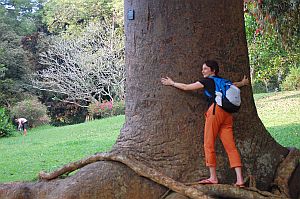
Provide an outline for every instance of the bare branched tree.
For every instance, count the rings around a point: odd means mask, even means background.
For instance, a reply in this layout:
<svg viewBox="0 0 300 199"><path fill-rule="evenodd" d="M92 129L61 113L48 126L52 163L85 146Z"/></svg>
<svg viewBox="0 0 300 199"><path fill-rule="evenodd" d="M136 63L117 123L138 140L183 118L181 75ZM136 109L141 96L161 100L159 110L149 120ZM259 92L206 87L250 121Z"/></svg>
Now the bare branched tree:
<svg viewBox="0 0 300 199"><path fill-rule="evenodd" d="M124 35L116 32L119 31L113 26L114 22L108 24L107 22L101 21L102 22L92 23L77 37L67 38L60 36L53 36L49 41L49 47L47 51L40 54L40 63L46 68L33 74L31 80L33 87L38 89L63 94L68 97L65 100L73 103L78 100L95 103L93 102L101 101L104 97L111 99L122 99L124 95L124 81L125 77L124 70Z"/></svg>

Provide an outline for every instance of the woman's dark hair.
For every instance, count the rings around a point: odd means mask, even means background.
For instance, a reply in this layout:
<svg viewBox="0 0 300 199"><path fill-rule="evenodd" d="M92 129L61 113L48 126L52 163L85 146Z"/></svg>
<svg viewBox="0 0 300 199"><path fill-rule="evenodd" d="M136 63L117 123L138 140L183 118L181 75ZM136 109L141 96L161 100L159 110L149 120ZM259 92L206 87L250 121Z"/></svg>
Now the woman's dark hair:
<svg viewBox="0 0 300 199"><path fill-rule="evenodd" d="M213 60L207 60L203 63L205 64L213 71L215 71L215 74L218 75L219 71L219 66L217 62Z"/></svg>

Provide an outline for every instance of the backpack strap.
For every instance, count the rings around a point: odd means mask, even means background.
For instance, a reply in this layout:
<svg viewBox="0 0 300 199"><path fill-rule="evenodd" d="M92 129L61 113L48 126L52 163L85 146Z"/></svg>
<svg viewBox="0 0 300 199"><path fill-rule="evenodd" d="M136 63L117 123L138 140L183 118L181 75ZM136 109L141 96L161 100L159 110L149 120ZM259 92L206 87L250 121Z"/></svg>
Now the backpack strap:
<svg viewBox="0 0 300 199"><path fill-rule="evenodd" d="M218 103L214 102L214 103L213 107L214 105L213 110L213 115L215 115L216 105Z"/></svg>
<svg viewBox="0 0 300 199"><path fill-rule="evenodd" d="M217 88L217 85L215 81L216 80L214 79L218 77L212 76L208 77L214 81L215 88L215 92ZM213 109L213 115L215 115L215 112L217 103L216 102L214 98ZM212 97L211 94L210 96Z"/></svg>

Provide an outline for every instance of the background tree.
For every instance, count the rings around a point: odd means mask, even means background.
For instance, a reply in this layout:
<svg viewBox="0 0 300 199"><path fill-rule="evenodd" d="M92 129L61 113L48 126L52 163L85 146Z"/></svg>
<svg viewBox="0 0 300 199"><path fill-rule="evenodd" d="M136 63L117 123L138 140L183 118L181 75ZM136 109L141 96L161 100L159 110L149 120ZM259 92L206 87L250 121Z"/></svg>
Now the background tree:
<svg viewBox="0 0 300 199"><path fill-rule="evenodd" d="M78 0L73 2L69 1L57 0L51 0L45 4L43 21L47 25L48 29L51 33L59 33L63 32L69 34L76 34L80 32L82 28L86 26L92 21L98 21L104 18L110 18L115 17L115 22L121 25L123 24L122 14L123 6L123 2L119 0Z"/></svg>
<svg viewBox="0 0 300 199"><path fill-rule="evenodd" d="M46 3L42 9L42 17L47 31L43 30L42 31L47 34L34 34L23 39L23 45L30 53L31 60L34 66L35 66L34 71L41 71L48 66L40 64L40 53L46 51L49 46L49 42L44 42L41 40L51 40L50 37L60 38L63 40L76 41L79 36L82 41L86 39L82 37L82 32L87 30L86 29L88 25L93 23L97 24L102 20L113 21L112 24L115 28L115 34L119 37L124 34L123 29L123 3L121 0L105 1L97 1L93 0L85 1L78 1L70 3L66 1L53 0ZM31 87L27 87L29 90L42 98L43 103L47 104L49 112L51 116L52 124L59 125L78 123L83 122L87 112L87 108L78 107L74 104L67 104L67 102L60 102L56 99L65 99L67 96L63 94L59 94L45 91L38 91ZM90 103L77 99L75 103L85 107ZM121 86L119 91L124 90ZM92 93L95 91L84 91ZM112 79L115 79L115 73ZM110 97L106 96L108 101ZM113 93L115 98L116 92ZM52 49L53 48L54 43L52 43ZM114 88L118 88L115 85ZM99 95L97 98L100 99Z"/></svg>
<svg viewBox="0 0 300 199"><path fill-rule="evenodd" d="M108 23L104 21L96 23L91 22L86 28L84 32L79 36L71 38L56 37L52 37L47 51L40 54L41 59L40 62L46 68L37 72L32 80L34 87L39 89L66 95L65 101L79 104L75 100L80 100L84 103L79 106L85 106L86 102L91 103L95 103L104 99L112 100L117 99L123 99L124 93L124 56L123 35L117 34L113 23Z"/></svg>
<svg viewBox="0 0 300 199"><path fill-rule="evenodd" d="M39 18L38 9L41 4L37 1L24 0L16 1L4 0L6 1L0 1L0 65L6 68L4 73L0 87L0 105L9 106L20 99L24 93L24 89L22 88L22 84L27 81L24 77L27 73L31 72L33 67L29 62L26 55L26 51L22 48L21 41L22 37L35 31L37 31Z"/></svg>
<svg viewBox="0 0 300 199"><path fill-rule="evenodd" d="M39 10L42 6L45 1L46 0L17 0L19 1L11 0L1 0L0 3L2 11L1 12L5 11L4 12L5 16L6 17L1 19L1 21L12 26L17 34L22 36L31 34L33 32L37 31L39 28L41 24L40 22L41 18L41 14Z"/></svg>
<svg viewBox="0 0 300 199"><path fill-rule="evenodd" d="M290 72L290 68L294 67L299 68L299 62L297 57L299 57L300 33L299 29L300 23L298 12L300 11L300 2L296 1L286 1L268 0L264 1L256 0L245 0L245 12L246 24L247 38L249 50L250 63L252 71L252 76L254 80L255 91L259 81L263 81L266 89L263 89L264 92L272 91L276 88L280 90L282 82Z"/></svg>
<svg viewBox="0 0 300 199"><path fill-rule="evenodd" d="M20 37L12 28L10 25L0 22L0 62L2 70L1 84L0 86L1 90L0 99L0 104L8 106L18 98L20 89L20 84L19 82L23 80L23 76L26 72L26 67L27 65L23 49L21 48Z"/></svg>

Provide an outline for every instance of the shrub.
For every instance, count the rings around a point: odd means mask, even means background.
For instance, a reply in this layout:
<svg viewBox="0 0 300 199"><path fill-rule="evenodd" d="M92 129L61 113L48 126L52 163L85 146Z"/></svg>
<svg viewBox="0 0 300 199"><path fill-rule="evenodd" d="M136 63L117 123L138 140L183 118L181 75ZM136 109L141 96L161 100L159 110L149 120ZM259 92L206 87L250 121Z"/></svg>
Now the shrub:
<svg viewBox="0 0 300 199"><path fill-rule="evenodd" d="M274 78L270 78L268 81L264 81L260 79L254 79L254 82L253 80L252 85L253 93L257 94L260 93L265 93L278 91L279 87L276 80Z"/></svg>
<svg viewBox="0 0 300 199"><path fill-rule="evenodd" d="M106 100L101 103L100 102L92 103L89 105L88 109L89 115L93 116L93 118L104 118L112 116L117 115L125 114L125 105L124 101L115 101L117 102L110 101L106 101Z"/></svg>
<svg viewBox="0 0 300 199"><path fill-rule="evenodd" d="M11 120L10 119L9 115L7 113L6 109L1 107L0 108L0 137L10 136L14 130L14 128Z"/></svg>
<svg viewBox="0 0 300 199"><path fill-rule="evenodd" d="M287 76L283 82L282 85L281 84L283 90L300 90L300 67L292 67L289 74Z"/></svg>
<svg viewBox="0 0 300 199"><path fill-rule="evenodd" d="M124 100L120 100L122 101L118 101L114 103L113 108L113 115L124 115L125 113L125 104Z"/></svg>
<svg viewBox="0 0 300 199"><path fill-rule="evenodd" d="M252 83L253 93L265 93L267 92L265 84L260 80L254 79L254 81Z"/></svg>
<svg viewBox="0 0 300 199"><path fill-rule="evenodd" d="M58 126L69 125L74 124L81 123L85 121L85 117L87 113L87 112L86 108L81 107L75 104L68 103L64 102L55 101L53 102L48 103L49 107L49 114L51 118L51 125Z"/></svg>
<svg viewBox="0 0 300 199"><path fill-rule="evenodd" d="M26 99L22 101L17 103L11 110L11 114L17 118L22 117L27 119L30 127L36 127L42 125L47 124L51 121L50 120L47 114L47 107L40 102L37 98L33 98L31 99Z"/></svg>

